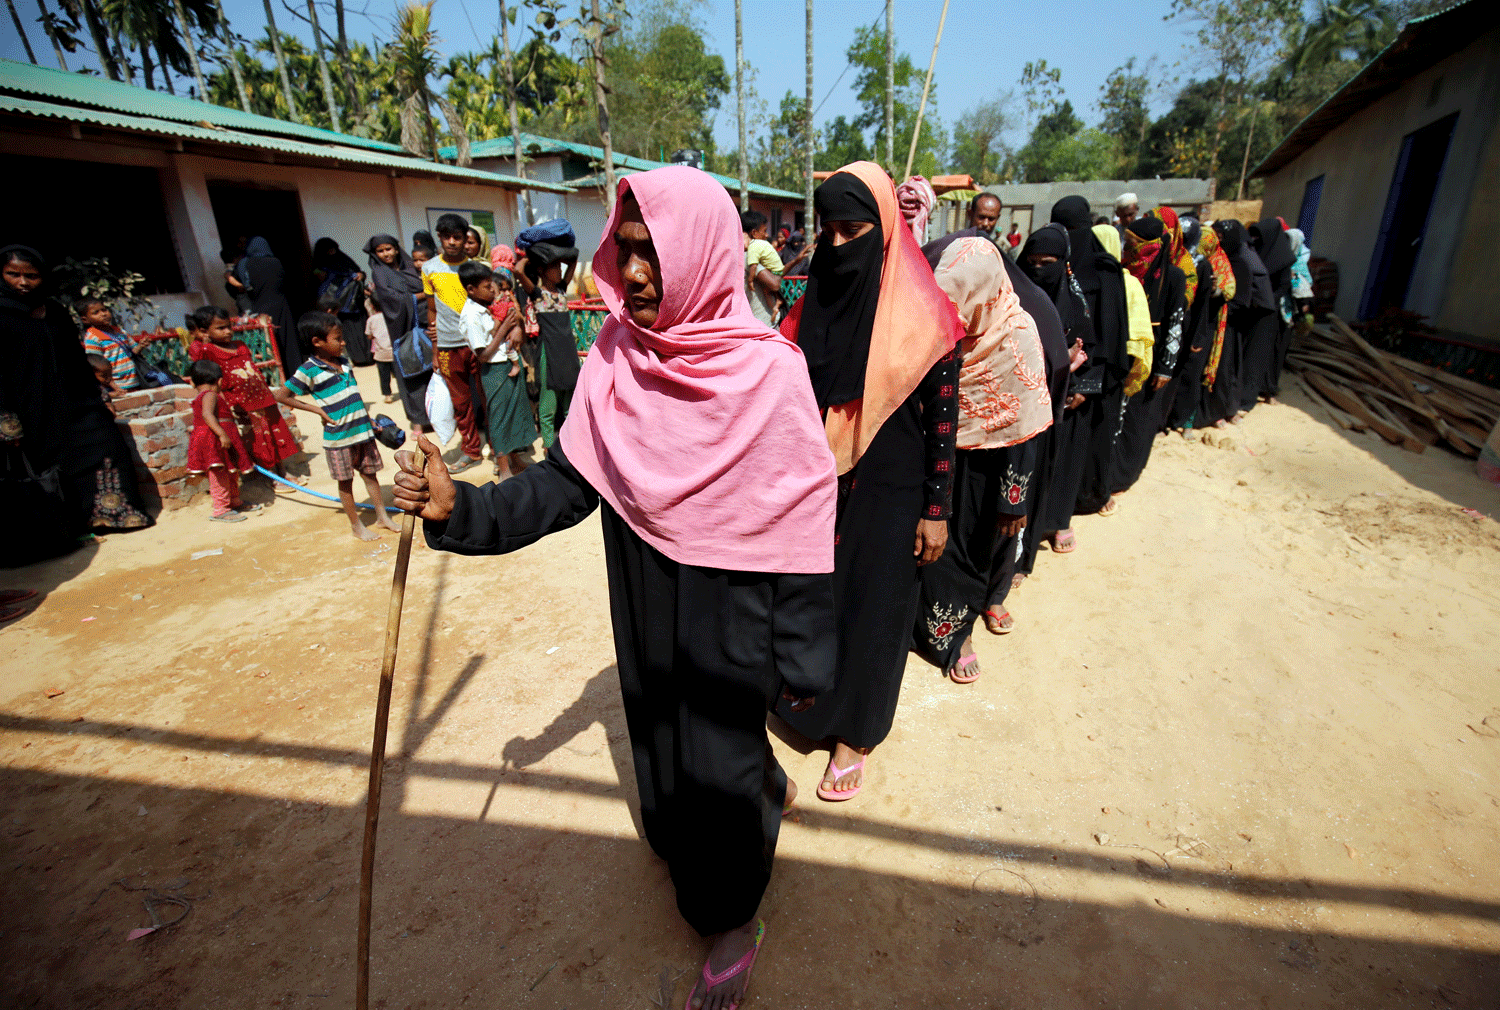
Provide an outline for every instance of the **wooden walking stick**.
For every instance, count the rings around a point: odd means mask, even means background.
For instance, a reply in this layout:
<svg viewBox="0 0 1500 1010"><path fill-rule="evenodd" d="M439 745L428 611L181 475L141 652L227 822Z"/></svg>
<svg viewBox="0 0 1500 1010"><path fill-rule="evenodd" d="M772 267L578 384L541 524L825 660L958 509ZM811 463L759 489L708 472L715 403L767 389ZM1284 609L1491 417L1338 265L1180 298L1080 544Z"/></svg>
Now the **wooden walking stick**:
<svg viewBox="0 0 1500 1010"><path fill-rule="evenodd" d="M369 958L372 900L372 886L389 714L405 587L416 516L414 512L405 512L403 517L388 608L387 625L370 762L369 782L361 867L357 959L358 969L356 995L356 1010L369 1010ZM419 445L414 450L414 462L418 469L425 469L425 457Z"/></svg>

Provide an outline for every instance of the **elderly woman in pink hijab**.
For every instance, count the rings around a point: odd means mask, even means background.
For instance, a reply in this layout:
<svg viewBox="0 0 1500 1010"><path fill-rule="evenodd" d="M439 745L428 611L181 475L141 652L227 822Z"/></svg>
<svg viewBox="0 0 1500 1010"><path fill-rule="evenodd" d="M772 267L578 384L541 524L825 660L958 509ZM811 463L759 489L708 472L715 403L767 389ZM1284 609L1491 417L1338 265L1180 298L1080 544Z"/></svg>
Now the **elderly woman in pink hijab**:
<svg viewBox="0 0 1500 1010"><path fill-rule="evenodd" d="M930 183L922 176L916 174L896 188L898 204L903 218L919 245L926 244L926 230L936 203L936 193Z"/></svg>
<svg viewBox="0 0 1500 1010"><path fill-rule="evenodd" d="M621 179L617 202L594 260L597 283L610 314L580 373L571 413L546 461L503 483L477 487L451 480L434 444L419 440L428 464L419 471L408 453L397 454L396 504L421 516L429 547L468 555L509 554L601 511L618 671L647 840L669 868L681 914L702 936L716 938L687 1006L724 1010L740 1003L765 930L756 913L768 884L781 816L797 793L771 752L765 729L767 710L781 697L802 708L832 686L836 655L832 579L837 486L835 468L802 354L793 343L754 318L744 292L740 222L731 198L714 178L688 166L670 166Z"/></svg>

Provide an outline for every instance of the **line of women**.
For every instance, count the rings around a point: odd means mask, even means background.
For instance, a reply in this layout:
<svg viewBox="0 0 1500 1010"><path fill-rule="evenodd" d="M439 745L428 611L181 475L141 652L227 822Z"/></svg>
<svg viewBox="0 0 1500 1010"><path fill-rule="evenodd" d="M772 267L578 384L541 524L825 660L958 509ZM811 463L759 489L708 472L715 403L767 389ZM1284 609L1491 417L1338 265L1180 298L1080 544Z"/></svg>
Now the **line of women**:
<svg viewBox="0 0 1500 1010"><path fill-rule="evenodd" d="M840 803L862 791L867 761L892 730L907 654L914 646L961 682L979 676L968 641L979 613L1001 631L1004 594L1029 567L1039 527L1057 544L1079 506L1104 507L1117 483L1116 447L1125 431L1167 414L1193 332L1176 218L1160 213L1118 252L1089 223L1087 203L1063 201L1059 221L1034 235L1016 268L986 237L962 233L922 249L903 221L892 181L873 163L854 163L833 174L814 195L822 229L806 293L777 332L755 320L743 289L739 217L721 185L697 170L677 165L623 178L593 269L610 314L580 372L571 412L547 460L500 484L456 484L424 438L425 467L399 452L396 502L421 516L428 546L472 556L511 553L600 511L618 668L646 840L668 866L682 917L713 943L686 1007L738 1007L766 935L758 911L769 881L780 825L798 793L768 745L768 713L831 754L816 795ZM1132 332L1129 304L1149 314Z"/></svg>

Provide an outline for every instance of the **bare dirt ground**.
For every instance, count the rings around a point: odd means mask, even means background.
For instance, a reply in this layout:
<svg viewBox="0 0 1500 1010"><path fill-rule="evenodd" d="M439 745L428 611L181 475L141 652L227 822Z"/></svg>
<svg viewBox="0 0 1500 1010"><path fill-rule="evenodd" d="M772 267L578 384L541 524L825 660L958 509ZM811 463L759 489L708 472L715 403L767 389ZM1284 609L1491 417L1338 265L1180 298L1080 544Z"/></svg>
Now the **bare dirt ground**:
<svg viewBox="0 0 1500 1010"><path fill-rule="evenodd" d="M810 798L783 832L749 1007L1424 1007L1495 1008L1500 998L1500 659L1500 494L1440 448L1418 457L1339 430L1298 399L1256 410L1226 449L1169 437L1116 517L1080 519L1075 555L1041 555L1036 576L1011 597L1016 633L979 639L983 679L959 688L912 659L894 734L873 756L864 794L837 807ZM357 544L331 507L287 501L240 525L207 524L207 502L58 562L0 576L48 593L36 612L0 630L0 835L4 840L1 1004L14 1007L213 1008L350 1007L366 761L395 537ZM601 545L595 520L510 558L470 559L415 549L390 750L375 901L373 996L381 1008L643 1008L681 1004L706 947L676 916L666 872L637 834L635 790L613 668ZM153 892L192 908L179 924L131 942ZM790 774L810 788L827 758L776 743ZM319 458L313 487L330 487Z"/></svg>

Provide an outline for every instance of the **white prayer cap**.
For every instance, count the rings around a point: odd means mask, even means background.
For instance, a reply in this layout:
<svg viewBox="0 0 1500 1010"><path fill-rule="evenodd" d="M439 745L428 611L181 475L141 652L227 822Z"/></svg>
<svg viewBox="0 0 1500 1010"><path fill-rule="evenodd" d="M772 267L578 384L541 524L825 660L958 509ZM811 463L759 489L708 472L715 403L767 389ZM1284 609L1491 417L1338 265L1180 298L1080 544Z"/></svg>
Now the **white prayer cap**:
<svg viewBox="0 0 1500 1010"><path fill-rule="evenodd" d="M1139 205L1139 201L1136 194L1128 192L1120 195L1116 200L1114 205L1116 210L1124 209L1134 205Z"/></svg>

